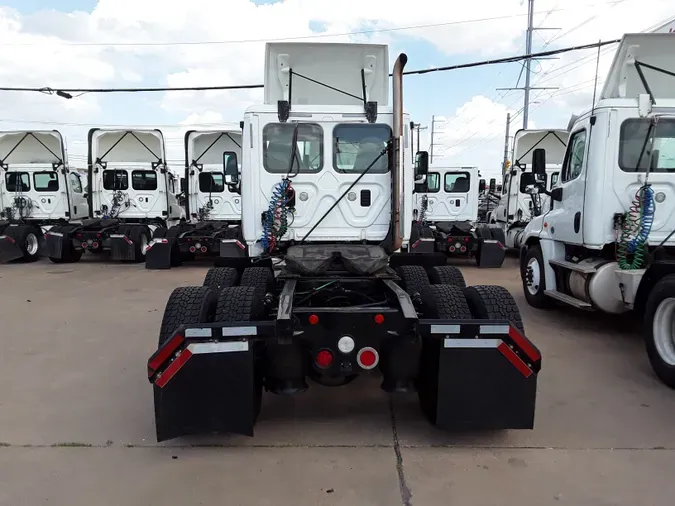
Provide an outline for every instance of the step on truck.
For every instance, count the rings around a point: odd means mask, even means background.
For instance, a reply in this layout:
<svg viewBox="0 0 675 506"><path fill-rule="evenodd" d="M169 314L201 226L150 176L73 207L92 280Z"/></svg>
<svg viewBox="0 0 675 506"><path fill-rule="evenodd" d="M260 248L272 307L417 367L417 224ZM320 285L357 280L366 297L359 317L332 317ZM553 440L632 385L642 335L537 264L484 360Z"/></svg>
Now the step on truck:
<svg viewBox="0 0 675 506"><path fill-rule="evenodd" d="M658 377L671 388L675 388L675 58L672 34L627 34L622 39L597 103L588 111L570 120L569 140L558 184L548 193L553 205L526 226L521 249L521 271L524 293L529 304L538 308L549 308L555 303L613 314L632 312L643 324L643 335L649 360ZM541 147L533 151L533 174L544 174L548 152ZM544 193L543 184L530 188L533 193Z"/></svg>
<svg viewBox="0 0 675 506"><path fill-rule="evenodd" d="M157 351L148 359L148 377L153 388L157 440L161 441L185 435L218 432L251 435L261 407L263 390L278 395L297 395L309 389L309 378L322 385L339 386L355 381L363 374L380 374L384 391L417 393L422 410L433 423L445 429L532 428L541 352L526 338L517 306L506 289L496 286L465 287L461 272L452 266L433 265L433 256L403 254L411 239L413 182L428 170L422 158L416 169L406 151L411 144L408 115L402 111L402 74L408 57L399 55L393 68L393 101L389 98L388 47L383 45L272 43L266 45L265 102L245 111L242 150L242 238L224 240L223 266L211 268L201 286L177 287L169 297L162 320ZM237 181L233 169L226 176L226 184Z"/></svg>
<svg viewBox="0 0 675 506"><path fill-rule="evenodd" d="M481 228L482 234L498 239L509 249L519 250L522 244L524 230L531 219L545 211L551 205L547 193L532 194L527 189L536 182L543 186L547 192L558 182L569 133L566 129L531 130L521 129L514 136L512 161L508 163L507 171L504 176L501 197L497 206L487 214L489 226ZM533 158L533 154L536 149L543 149L547 152L545 172L534 175L531 170Z"/></svg>
<svg viewBox="0 0 675 506"><path fill-rule="evenodd" d="M18 260L35 261L47 252L45 234L55 234L75 228L77 222L88 217L88 204L81 175L69 169L65 142L59 131L10 131L0 132L0 264ZM77 259L81 254L65 243L57 254L59 258Z"/></svg>
<svg viewBox="0 0 675 506"><path fill-rule="evenodd" d="M94 128L89 131L88 177L89 187L88 197L90 217L79 226L47 236L47 246L53 261L78 261L84 251L94 254L107 254L112 260L130 262L144 262L147 247L157 227L167 227L185 217L184 210L177 204L177 178L167 169L163 134L158 130L123 130ZM60 258L57 253L65 248L62 243L70 243L77 255L71 258Z"/></svg>
<svg viewBox="0 0 675 506"><path fill-rule="evenodd" d="M476 226L478 216L479 194L485 190L485 180L479 178L478 167L453 167L446 163L440 162L430 168L423 183L415 184L414 197L415 208L413 212L414 222L412 228L411 252L442 253L451 257L475 257L478 267L501 267L505 257L505 247L490 236L484 237Z"/></svg>
<svg viewBox="0 0 675 506"><path fill-rule="evenodd" d="M185 136L185 173L183 186L185 199L185 208L188 221L182 221L170 228L159 227L154 232L152 241L147 248L146 259L146 267L150 269L166 269L199 256L218 256L220 252L221 240L239 237L239 229L241 221L241 197L238 187L241 158L242 130L220 130L218 131L188 131ZM225 184L225 170L236 177L235 183Z"/></svg>

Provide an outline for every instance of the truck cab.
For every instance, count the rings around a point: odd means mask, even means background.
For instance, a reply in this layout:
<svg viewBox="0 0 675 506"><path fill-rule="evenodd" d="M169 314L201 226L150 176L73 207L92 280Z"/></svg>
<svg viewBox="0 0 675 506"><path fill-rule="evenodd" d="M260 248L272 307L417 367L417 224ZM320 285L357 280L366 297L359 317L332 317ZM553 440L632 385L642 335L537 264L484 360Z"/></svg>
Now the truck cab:
<svg viewBox="0 0 675 506"><path fill-rule="evenodd" d="M78 173L69 169L65 142L60 132L55 131L16 131L0 132L0 234L5 238L0 244L5 253L0 255L6 261L20 258L37 259L44 242L44 235L52 226L82 219L88 217L88 204L82 179ZM12 238L15 242L10 244Z"/></svg>
<svg viewBox="0 0 675 506"><path fill-rule="evenodd" d="M525 297L533 307L545 307L555 300L584 310L597 310L612 314L634 311L645 323L644 337L650 361L659 378L675 389L675 336L672 325L671 299L675 300L675 233L675 63L672 34L624 34L598 101L593 107L570 121L568 143L558 184L548 192L553 204L546 212L530 221L525 231L521 253L521 269ZM543 173L548 152L542 149L534 153L534 173ZM534 192L545 191L542 186Z"/></svg>

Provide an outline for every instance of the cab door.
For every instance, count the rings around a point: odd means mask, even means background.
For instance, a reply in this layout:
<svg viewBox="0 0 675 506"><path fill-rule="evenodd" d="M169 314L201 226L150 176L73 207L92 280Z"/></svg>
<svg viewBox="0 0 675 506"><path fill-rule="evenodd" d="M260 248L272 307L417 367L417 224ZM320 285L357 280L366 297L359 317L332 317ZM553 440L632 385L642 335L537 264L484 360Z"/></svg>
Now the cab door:
<svg viewBox="0 0 675 506"><path fill-rule="evenodd" d="M584 217L584 206L587 170L587 163L589 143L588 139L590 124L587 120L571 133L568 144L559 181L557 187L562 189L562 201L554 202L552 211L547 215L545 220L548 224L549 231L554 240L560 241L570 244L583 245L583 220L590 217Z"/></svg>

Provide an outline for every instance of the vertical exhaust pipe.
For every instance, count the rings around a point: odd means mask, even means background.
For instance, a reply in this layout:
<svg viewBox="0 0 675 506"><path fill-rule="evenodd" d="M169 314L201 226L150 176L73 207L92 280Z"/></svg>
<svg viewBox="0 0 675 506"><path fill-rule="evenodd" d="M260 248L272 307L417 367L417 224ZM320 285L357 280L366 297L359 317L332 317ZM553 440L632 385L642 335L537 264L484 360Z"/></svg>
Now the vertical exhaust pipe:
<svg viewBox="0 0 675 506"><path fill-rule="evenodd" d="M403 96L402 92L403 76L403 71L408 59L406 53L401 53L398 57L394 65L392 82L393 96L393 136L394 160L392 194L393 247L394 252L401 248L403 239L400 213L404 196L403 193L403 172L401 150L403 139Z"/></svg>

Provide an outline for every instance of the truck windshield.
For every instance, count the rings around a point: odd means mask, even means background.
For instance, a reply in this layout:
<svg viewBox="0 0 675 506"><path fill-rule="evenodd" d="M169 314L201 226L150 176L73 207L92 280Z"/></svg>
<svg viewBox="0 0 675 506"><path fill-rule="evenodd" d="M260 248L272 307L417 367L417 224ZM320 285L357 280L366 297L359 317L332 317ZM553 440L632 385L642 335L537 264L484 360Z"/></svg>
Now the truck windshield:
<svg viewBox="0 0 675 506"><path fill-rule="evenodd" d="M59 190L59 185L57 173L53 171L46 171L44 172L40 172L34 173L33 177L34 183L34 187L36 191L46 191L53 192Z"/></svg>
<svg viewBox="0 0 675 506"><path fill-rule="evenodd" d="M291 123L270 123L263 128L263 166L269 173L288 173L292 152L291 145L296 124ZM323 168L323 130L318 124L298 123L297 140L296 146L297 151L292 170L295 173L317 173Z"/></svg>
<svg viewBox="0 0 675 506"><path fill-rule="evenodd" d="M342 124L336 126L333 131L334 145L333 164L335 171L343 173L362 173L377 159L376 163L370 168L369 173L385 173L389 171L389 158L385 155L378 157L387 144L392 135L391 129L388 125L380 124Z"/></svg>
<svg viewBox="0 0 675 506"><path fill-rule="evenodd" d="M7 191L12 192L25 192L30 191L30 180L28 172L7 172L5 176L6 187Z"/></svg>
<svg viewBox="0 0 675 506"><path fill-rule="evenodd" d="M641 158L640 156L648 134L651 118L636 118L626 120L622 125L620 135L619 165L622 170L628 172L646 172L651 160L651 167L650 172L675 172L675 119L667 118L659 118L657 122L649 136L653 133L654 139L653 151L650 153L649 141Z"/></svg>

